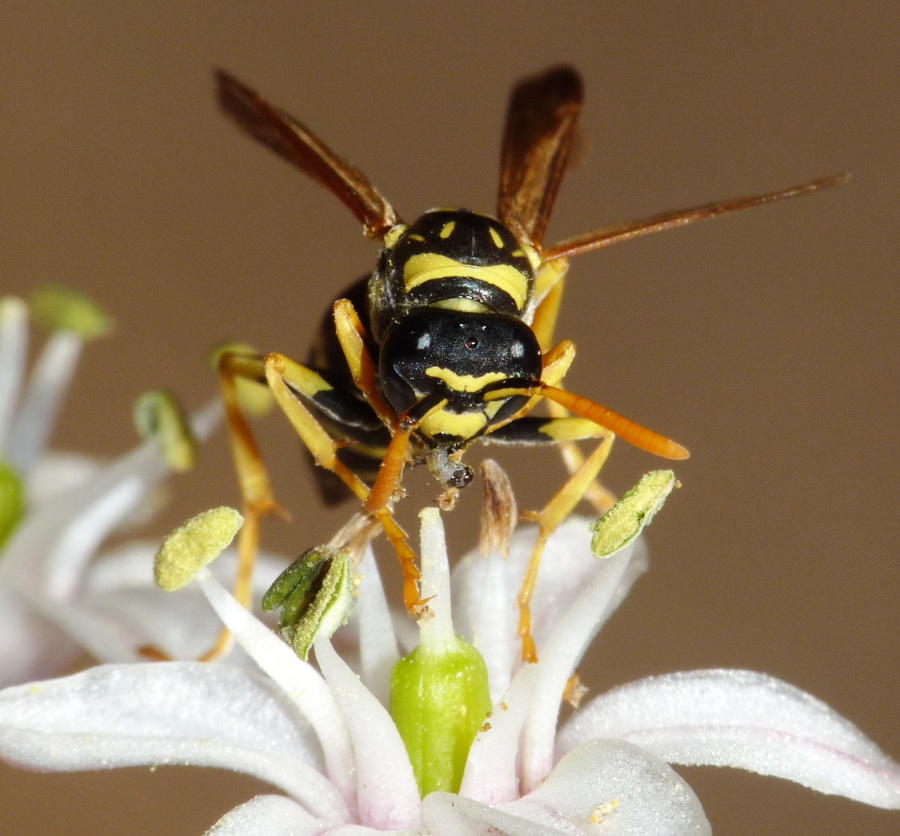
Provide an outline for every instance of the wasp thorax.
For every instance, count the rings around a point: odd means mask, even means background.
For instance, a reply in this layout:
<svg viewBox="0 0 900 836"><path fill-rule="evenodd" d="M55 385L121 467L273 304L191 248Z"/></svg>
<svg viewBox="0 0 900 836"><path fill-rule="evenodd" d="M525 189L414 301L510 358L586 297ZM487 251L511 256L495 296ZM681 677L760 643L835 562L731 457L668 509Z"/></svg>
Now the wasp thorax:
<svg viewBox="0 0 900 836"><path fill-rule="evenodd" d="M527 247L520 244L507 227L492 218L465 210L435 210L422 215L412 226L395 228L396 232L386 237L386 245L370 285L370 305L376 318L381 317L375 328L376 333L387 328L389 320L401 318L416 307L433 306L468 312L499 313L529 318L533 304L534 272Z"/></svg>

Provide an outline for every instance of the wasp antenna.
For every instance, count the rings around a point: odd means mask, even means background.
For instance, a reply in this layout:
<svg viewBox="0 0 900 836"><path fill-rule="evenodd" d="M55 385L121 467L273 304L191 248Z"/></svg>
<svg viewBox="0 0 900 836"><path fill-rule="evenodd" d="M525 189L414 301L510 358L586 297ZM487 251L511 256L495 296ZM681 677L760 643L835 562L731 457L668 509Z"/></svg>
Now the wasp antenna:
<svg viewBox="0 0 900 836"><path fill-rule="evenodd" d="M689 451L680 444L645 427L589 399L552 386L542 385L538 393L543 397L559 404L573 413L589 420L611 431L624 440L640 449L663 458L681 460L689 457Z"/></svg>
<svg viewBox="0 0 900 836"><path fill-rule="evenodd" d="M711 203L679 210L660 213L643 219L629 221L600 228L559 242L544 252L544 261L571 257L618 242L712 218L776 201L803 195L845 183L850 179L850 173L843 173L797 185L786 189L759 195Z"/></svg>

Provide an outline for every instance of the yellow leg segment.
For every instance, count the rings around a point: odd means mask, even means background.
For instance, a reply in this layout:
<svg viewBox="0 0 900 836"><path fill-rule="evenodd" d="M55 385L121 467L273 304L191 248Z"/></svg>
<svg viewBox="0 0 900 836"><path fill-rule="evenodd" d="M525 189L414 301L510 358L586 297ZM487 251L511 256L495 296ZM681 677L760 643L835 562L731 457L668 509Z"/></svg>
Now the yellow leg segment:
<svg viewBox="0 0 900 836"><path fill-rule="evenodd" d="M378 501L369 503L370 490L364 482L337 458L338 445L288 387L303 391L311 371L281 354L269 354L264 361L265 377L278 404L318 464L334 472L365 505L368 512L378 519L394 549L403 572L405 605L411 615L416 615L422 604L419 598L417 582L419 575L416 556L408 544L406 534L393 517L390 503L396 483L388 485L380 472L376 486L383 493ZM404 434L397 432L392 440L386 459L390 456L391 448L402 447L400 469L405 455L405 442L396 440Z"/></svg>
<svg viewBox="0 0 900 836"><path fill-rule="evenodd" d="M537 661L537 652L531 632L531 621L530 604L543 552L548 539L584 496L608 457L615 436L608 432L593 451L540 512L533 516L538 524L538 536L532 551L517 598L519 611L518 634L522 643L522 660L529 663Z"/></svg>

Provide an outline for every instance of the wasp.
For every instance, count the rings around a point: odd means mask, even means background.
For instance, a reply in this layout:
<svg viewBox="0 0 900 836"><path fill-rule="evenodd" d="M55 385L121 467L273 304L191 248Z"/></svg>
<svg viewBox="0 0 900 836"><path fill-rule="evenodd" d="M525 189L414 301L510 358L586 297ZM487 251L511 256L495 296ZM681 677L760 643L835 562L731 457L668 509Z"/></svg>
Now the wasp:
<svg viewBox="0 0 900 836"><path fill-rule="evenodd" d="M675 442L561 386L575 353L571 341L552 342L569 258L609 244L834 185L843 177L821 179L777 192L699 206L605 227L546 247L543 238L577 131L584 90L576 70L558 66L517 83L512 92L503 133L496 217L461 209L434 209L407 225L359 170L336 154L306 126L224 71L216 72L218 104L238 127L327 188L346 205L381 251L376 266L336 300L305 363L298 363L281 354L225 353L218 366L249 529L240 549L247 565L254 550L258 516L277 506L234 389L241 378L267 384L325 476L319 482L325 498L335 498L334 485L357 496L394 545L404 574L404 603L413 615L421 609L416 559L391 511L406 463L425 463L449 500L473 478L461 456L476 441L516 444L556 444L562 446L571 477L537 516L540 534L519 598L523 657L533 660L528 604L545 539L587 493L601 506L609 501L595 480L615 435L652 454L672 459L687 458L687 450ZM600 438L597 449L585 459L574 447L574 441ZM551 403L549 416L531 414L540 400Z"/></svg>

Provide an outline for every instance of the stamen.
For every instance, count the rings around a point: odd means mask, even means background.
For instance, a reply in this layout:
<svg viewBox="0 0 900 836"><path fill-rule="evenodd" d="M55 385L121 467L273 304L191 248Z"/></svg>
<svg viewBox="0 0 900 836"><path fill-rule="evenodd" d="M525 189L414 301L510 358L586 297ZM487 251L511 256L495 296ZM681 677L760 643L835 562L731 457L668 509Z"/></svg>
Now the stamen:
<svg viewBox="0 0 900 836"><path fill-rule="evenodd" d="M187 585L201 569L213 561L231 542L243 523L243 519L238 511L225 506L203 512L185 522L165 538L154 560L154 577L158 586L167 591L176 591Z"/></svg>

